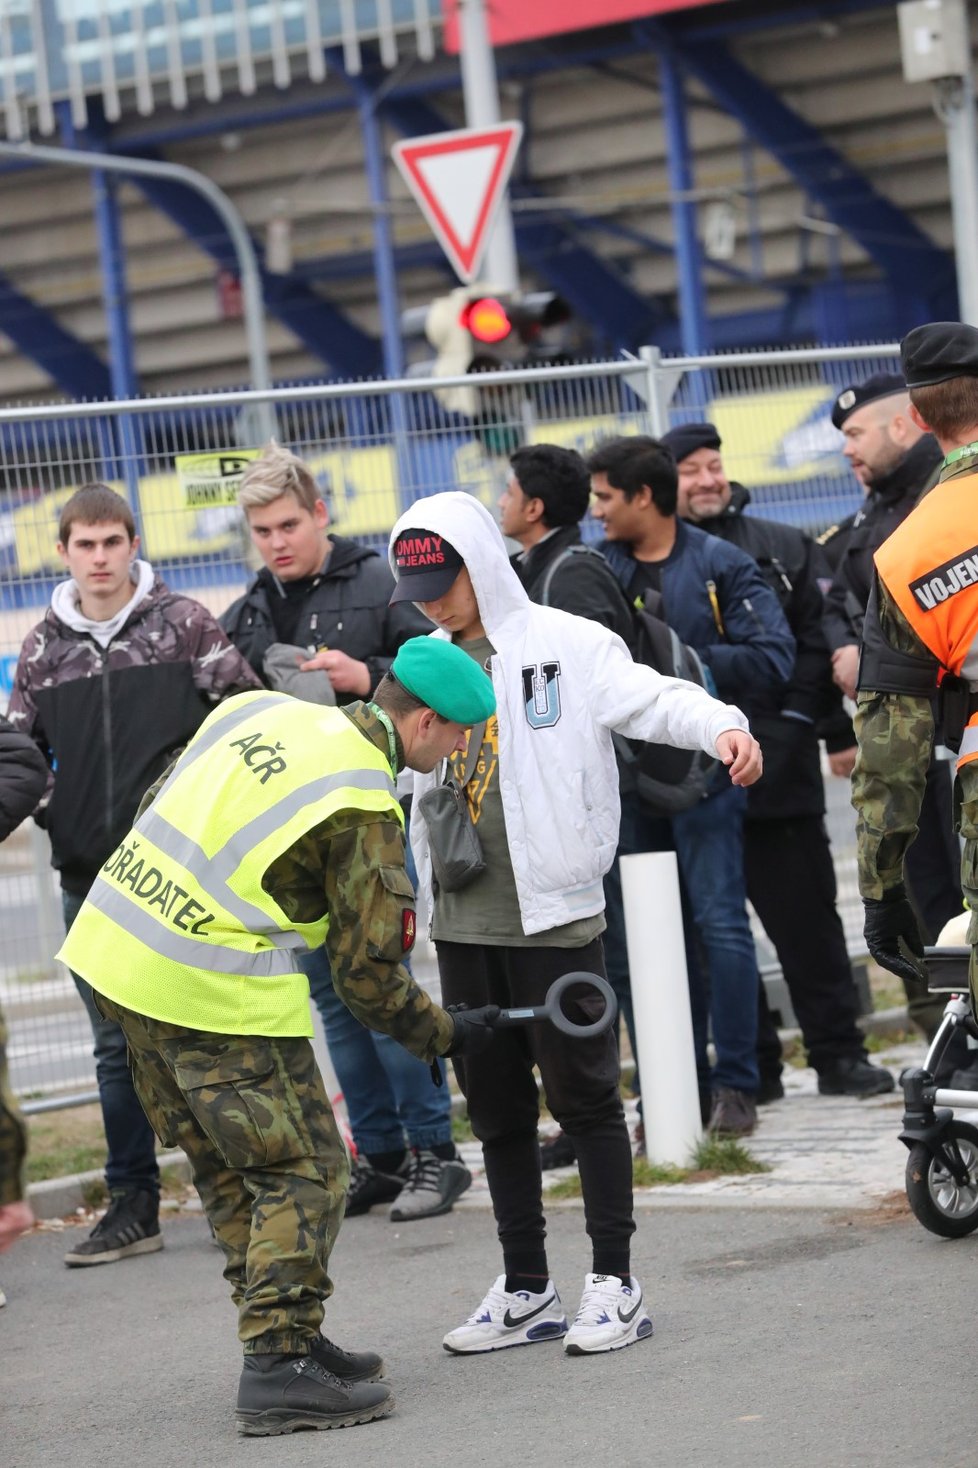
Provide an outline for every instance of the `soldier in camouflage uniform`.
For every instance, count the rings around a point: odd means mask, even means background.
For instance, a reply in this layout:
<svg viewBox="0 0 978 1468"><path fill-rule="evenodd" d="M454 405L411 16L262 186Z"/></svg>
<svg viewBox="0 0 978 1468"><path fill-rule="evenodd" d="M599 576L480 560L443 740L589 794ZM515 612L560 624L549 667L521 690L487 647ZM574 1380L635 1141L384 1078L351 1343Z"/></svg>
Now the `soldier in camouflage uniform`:
<svg viewBox="0 0 978 1468"><path fill-rule="evenodd" d="M877 553L877 575L864 630L855 724L859 750L853 778L853 803L857 812L859 886L866 910L865 934L870 954L884 967L904 978L919 978L923 974L921 937L903 885L905 854L915 837L934 731L933 696L941 679L946 741L961 740L955 790L956 827L964 839L961 886L972 915L968 941L978 942L978 766L973 749L978 731L978 684L970 670L967 642L972 627L978 626L978 586L967 564L975 531L959 519L960 480L978 477L978 330L958 323L937 323L914 329L902 343L901 355L916 423L934 432L945 456L937 486ZM920 566L932 567L919 579L910 568L915 544ZM950 698L961 697L955 736ZM950 602L955 620L944 625L942 611ZM953 557L955 536L963 549Z"/></svg>
<svg viewBox="0 0 978 1468"><path fill-rule="evenodd" d="M403 965L415 934L414 891L404 869L403 819L392 780L402 766L429 771L463 742L465 727L494 709L491 681L458 649L420 637L405 644L369 704L353 701L341 709L318 709L282 694L249 695L222 705L144 799L137 822L119 849L146 852L161 868L178 851L180 889L220 903L218 870L229 848L236 852L235 892L267 895L250 927L234 915L220 919L226 950L204 941L189 945L158 916L151 931L138 930L146 911L131 899L125 924L135 936L115 974L100 960L108 945L127 942L111 907L123 877L123 855L109 858L67 940L62 957L95 984L99 1009L125 1030L140 1098L161 1141L185 1149L206 1212L225 1256L245 1357L238 1398L238 1430L251 1436L348 1425L388 1415L394 1405L376 1352L345 1352L320 1335L324 1302L332 1292L327 1263L342 1220L350 1167L311 1048L307 984L295 964L267 968L264 962L290 945L260 946L258 939L299 932L308 943L325 940L338 994L361 1022L390 1035L423 1061L486 1048L497 1008L453 1015L434 1004ZM242 834L287 805L300 830L269 860ZM284 751L267 793L250 784L241 764L262 768L248 731L255 720L275 722L261 749ZM200 814L193 797L196 760L213 794L215 815ZM199 1015L204 992L215 1022L192 1028L180 1016ZM242 1029L251 1003L267 1016L256 1033ZM339 793L312 797L309 771ZM214 829L230 807L232 834ZM134 900L153 886L131 882ZM179 912L172 921L185 933L193 931ZM133 992L149 996L139 1006L126 1002ZM247 736L225 743L237 723ZM167 846L162 828L174 833L176 846Z"/></svg>
<svg viewBox="0 0 978 1468"><path fill-rule="evenodd" d="M0 1253L34 1221L27 1201L24 1173L27 1145L26 1131L10 1087L6 1059L7 1033L3 1014L0 1010ZM0 841L4 840L32 811L43 794L47 779L47 766L31 740L14 730L7 720L0 718ZM0 1289L0 1306L6 1303Z"/></svg>

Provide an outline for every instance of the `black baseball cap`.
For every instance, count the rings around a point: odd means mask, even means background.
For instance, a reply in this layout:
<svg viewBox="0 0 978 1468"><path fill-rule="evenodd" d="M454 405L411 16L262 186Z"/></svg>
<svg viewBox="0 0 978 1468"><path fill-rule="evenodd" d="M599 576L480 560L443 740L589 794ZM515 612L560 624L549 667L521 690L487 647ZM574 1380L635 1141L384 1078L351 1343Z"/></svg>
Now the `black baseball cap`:
<svg viewBox="0 0 978 1468"><path fill-rule="evenodd" d="M916 327L901 342L901 360L908 387L922 387L934 385L956 377L978 376L978 328L959 322L935 322Z"/></svg>
<svg viewBox="0 0 978 1468"><path fill-rule="evenodd" d="M836 429L841 429L847 418L856 410L875 400L906 392L908 384L902 375L890 373L878 373L867 378L864 382L847 387L836 398L832 409L831 420Z"/></svg>
<svg viewBox="0 0 978 1468"><path fill-rule="evenodd" d="M423 528L410 528L401 532L395 541L394 553L397 570L397 584L390 600L390 605L401 601L428 602L436 600L447 592L464 566L463 559L451 544L441 536Z"/></svg>

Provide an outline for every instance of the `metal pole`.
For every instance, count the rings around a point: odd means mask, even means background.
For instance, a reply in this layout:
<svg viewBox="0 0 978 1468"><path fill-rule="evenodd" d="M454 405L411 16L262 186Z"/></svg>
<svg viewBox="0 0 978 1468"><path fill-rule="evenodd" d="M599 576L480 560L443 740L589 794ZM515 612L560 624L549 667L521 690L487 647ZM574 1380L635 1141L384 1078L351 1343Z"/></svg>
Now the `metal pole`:
<svg viewBox="0 0 978 1468"><path fill-rule="evenodd" d="M646 367L646 400L652 436L659 438L669 431L670 425L667 400L663 388L661 373L662 355L659 348L652 346L644 346L639 349L639 355Z"/></svg>
<svg viewBox="0 0 978 1468"><path fill-rule="evenodd" d="M641 1085L647 1153L650 1162L689 1165L702 1134L677 861L673 852L622 856L620 865L638 1066Z"/></svg>
<svg viewBox="0 0 978 1468"><path fill-rule="evenodd" d="M974 85L970 69L965 77L943 81L939 87L941 111L947 130L948 163L960 318L963 322L978 326L978 255L975 248L978 235L978 141L976 137Z"/></svg>
<svg viewBox="0 0 978 1468"><path fill-rule="evenodd" d="M103 282L103 300L107 316L110 377L113 397L119 399L135 398L139 389L134 363L129 316L127 282L117 194L118 180L99 169L92 172L96 222ZM139 497L139 465L134 422L130 417L121 417L111 429L136 522L141 534L145 532L141 521Z"/></svg>
<svg viewBox="0 0 978 1468"><path fill-rule="evenodd" d="M387 185L386 162L371 87L359 76L347 76L348 81L356 97L363 142L367 181L372 211L373 256L381 323L382 347L384 374L388 379L401 379L404 374L404 365L397 283Z"/></svg>
<svg viewBox="0 0 978 1468"><path fill-rule="evenodd" d="M458 13L461 69L466 122L469 127L492 127L499 124L500 116L494 52L490 40L485 0L458 0ZM518 261L508 196L504 196L498 210L486 252L483 274L490 285L502 290L515 291L519 289Z"/></svg>
<svg viewBox="0 0 978 1468"><path fill-rule="evenodd" d="M221 218L226 227L236 254L241 282L243 313L247 340L251 385L258 390L268 389L271 385L260 270L253 244L239 212L225 193L205 175L182 165L58 147L0 142L0 155L36 163L114 172L124 175L163 178L192 188L205 197Z"/></svg>
<svg viewBox="0 0 978 1468"><path fill-rule="evenodd" d="M658 52L668 155L668 168L672 201L671 208L675 235L680 311L680 333L683 355L695 357L706 352L709 346L704 296L702 258L696 227L696 209L693 197L693 173L688 131L683 75L675 58L668 46L662 46Z"/></svg>

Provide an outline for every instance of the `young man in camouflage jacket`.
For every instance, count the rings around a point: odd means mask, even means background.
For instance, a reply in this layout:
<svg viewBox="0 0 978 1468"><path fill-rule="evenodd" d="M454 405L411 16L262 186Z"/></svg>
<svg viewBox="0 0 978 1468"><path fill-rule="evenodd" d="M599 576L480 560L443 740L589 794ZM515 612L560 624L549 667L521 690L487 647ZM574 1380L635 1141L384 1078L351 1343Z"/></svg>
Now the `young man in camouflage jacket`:
<svg viewBox="0 0 978 1468"><path fill-rule="evenodd" d="M58 550L71 578L56 587L46 616L29 632L20 655L8 712L12 724L33 739L56 773L49 781L49 800L38 818L48 831L61 884L65 924L70 928L100 867L129 828L143 793L195 732L217 700L262 686L207 609L191 598L171 592L147 562L137 558L139 542L127 501L103 484L80 488L61 511ZM108 1149L106 1172L111 1207L90 1236L65 1255L68 1266L97 1265L162 1247L158 1220L159 1178L153 1134L132 1085L122 1030L98 1014L89 985L73 975L93 1028L98 1086Z"/></svg>

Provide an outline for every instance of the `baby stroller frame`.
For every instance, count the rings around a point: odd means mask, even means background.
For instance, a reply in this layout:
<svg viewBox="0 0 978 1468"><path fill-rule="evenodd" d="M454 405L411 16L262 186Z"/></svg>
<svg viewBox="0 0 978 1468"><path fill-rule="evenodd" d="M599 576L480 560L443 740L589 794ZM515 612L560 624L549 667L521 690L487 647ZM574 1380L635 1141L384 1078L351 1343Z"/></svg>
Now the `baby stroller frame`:
<svg viewBox="0 0 978 1468"><path fill-rule="evenodd" d="M930 992L950 995L941 1022L921 1067L906 1070L901 1077L906 1102L900 1139L909 1150L906 1172L906 1195L917 1220L930 1231L947 1238L962 1238L978 1228L978 1127L954 1116L954 1108L978 1112L978 1092L937 1086L935 1082L938 1067L952 1036L961 1029L978 1040L978 1026L973 1015L968 982L971 947L926 948L925 956Z"/></svg>

